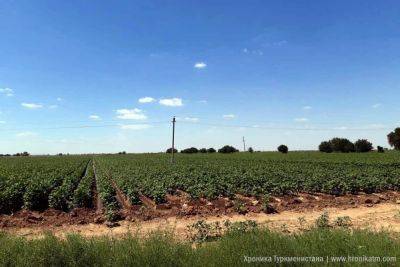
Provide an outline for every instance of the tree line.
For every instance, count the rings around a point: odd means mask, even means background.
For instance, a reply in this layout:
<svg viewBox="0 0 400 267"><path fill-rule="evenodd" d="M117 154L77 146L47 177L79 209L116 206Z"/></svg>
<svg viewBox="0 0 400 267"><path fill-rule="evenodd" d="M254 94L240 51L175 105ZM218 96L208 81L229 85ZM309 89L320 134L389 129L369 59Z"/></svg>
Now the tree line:
<svg viewBox="0 0 400 267"><path fill-rule="evenodd" d="M335 137L328 141L323 141L319 146L319 151L327 153L336 152L348 153L353 152L363 153L372 151L374 148L372 143L366 139L359 139L353 143L349 140L345 138L341 138ZM394 131L390 132L387 136L388 144L396 150L400 150L400 128L396 128ZM377 146L377 151L382 153L386 150L381 146Z"/></svg>
<svg viewBox="0 0 400 267"><path fill-rule="evenodd" d="M188 154L203 153L217 153L215 152L222 153L232 153L239 152L239 150L232 146L227 145L217 150L213 148L203 148L199 149L195 147L192 147L181 150L180 153ZM168 148L170 149L167 149L166 153L172 153L172 148ZM178 153L178 151L177 149L173 149L174 153Z"/></svg>
<svg viewBox="0 0 400 267"><path fill-rule="evenodd" d="M320 152L328 153L337 152L347 153L354 152L363 153L372 151L374 147L372 143L366 139L359 139L354 143L346 138L342 138L336 137L326 141L321 142L318 148ZM388 142L390 146L397 150L400 150L400 127L394 130L387 135ZM184 149L179 152L186 154L205 153L213 153L217 152L217 150L213 148L204 148L198 149L194 147ZM218 149L218 153L232 153L239 152L239 150L232 146L226 145L219 149ZM280 152L285 154L289 152L288 146L282 144L276 149ZM377 146L377 151L382 153L386 150L381 146ZM248 152L253 153L254 149L251 147L249 147ZM172 153L172 148L168 148L166 152L168 153ZM174 153L178 153L178 149L174 149Z"/></svg>

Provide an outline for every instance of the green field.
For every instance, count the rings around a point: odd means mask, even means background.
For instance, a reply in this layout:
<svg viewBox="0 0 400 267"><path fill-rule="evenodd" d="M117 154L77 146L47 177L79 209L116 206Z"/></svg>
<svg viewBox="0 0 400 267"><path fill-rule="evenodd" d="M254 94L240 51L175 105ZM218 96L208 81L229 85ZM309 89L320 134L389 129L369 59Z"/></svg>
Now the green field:
<svg viewBox="0 0 400 267"><path fill-rule="evenodd" d="M111 221L119 219L121 211L127 211L120 198L121 193L140 212L146 210L146 203L142 203L143 195L156 204L168 202L168 197L183 191L192 200L202 199L213 200L223 197L233 199L238 195L255 197L262 202L270 196L279 196L304 192L320 192L336 195L350 194L362 192L369 193L400 189L400 152L391 151L384 153L342 153L294 152L284 154L272 152L221 154L176 154L176 164L171 164L169 154L142 154L37 157L6 157L0 159L0 212L6 215L23 209L42 211L48 208L70 212L78 208L99 212L98 201L104 218ZM382 260L371 265L376 266L396 266L400 245L397 234L371 232L364 230L351 230L342 227L349 218L343 218L341 223L328 223L322 216L316 226L297 234L284 234L270 231L264 228L249 227L253 224L236 226L220 235L215 235L219 230L210 225L197 222L192 238L185 240L174 239L171 233L158 233L145 237L131 236L121 237L85 238L78 236L69 236L63 240L50 235L42 239L31 240L0 233L0 266L221 266L276 265L277 261L303 257L317 258L323 262L296 262L297 266L343 265L356 266L366 265L364 256ZM349 256L354 260L361 259L365 262L332 262ZM255 257L266 257L267 262L258 262ZM284 266L293 266L294 262L278 262ZM0 215L9 218L14 216Z"/></svg>
<svg viewBox="0 0 400 267"><path fill-rule="evenodd" d="M400 153L392 151L385 153L344 153L292 152L287 155L273 152L253 153L215 154L176 155L176 164L170 164L170 154L139 154L83 156L25 157L9 157L0 159L0 213L10 213L21 209L42 210L49 207L66 211L76 207L93 207L93 195L98 193L106 211L112 212L121 208L116 197L116 189L120 189L132 204L141 204L139 196L143 194L157 203L166 202L166 194L174 194L178 189L186 192L193 199L203 198L212 199L219 197L231 197L238 194L260 198L270 195L282 195L300 192L320 192L337 195L361 192L371 193L387 190L398 190L400 186Z"/></svg>

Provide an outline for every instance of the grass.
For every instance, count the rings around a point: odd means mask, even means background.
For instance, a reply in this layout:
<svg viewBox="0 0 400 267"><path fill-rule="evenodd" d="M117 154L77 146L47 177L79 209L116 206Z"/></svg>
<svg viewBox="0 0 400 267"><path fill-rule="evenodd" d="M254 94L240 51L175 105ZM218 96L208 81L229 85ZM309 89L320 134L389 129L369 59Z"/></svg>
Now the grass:
<svg viewBox="0 0 400 267"><path fill-rule="evenodd" d="M30 240L5 234L0 234L0 266L7 266L250 266L263 266L269 264L264 262L254 262L255 258L244 258L248 257L271 257L271 265L275 265L276 261L274 255L285 257L295 256L306 257L323 257L324 261L314 265L329 265L333 263L326 263L326 257L335 256L353 256L400 257L400 241L391 234L383 232L375 233L364 230L356 230L352 231L344 229L316 228L299 234L287 235L256 228L245 233L234 231L213 242L199 243L195 248L191 242L176 241L170 233L155 233L144 239L131 236L115 239L105 237L99 238L86 239L77 235L71 235L62 240L50 235L38 240ZM395 266L396 262L373 263L377 266ZM346 263L346 266L365 266L365 262ZM312 264L304 262L295 264L299 266L307 266ZM283 262L283 266L293 266L293 263Z"/></svg>

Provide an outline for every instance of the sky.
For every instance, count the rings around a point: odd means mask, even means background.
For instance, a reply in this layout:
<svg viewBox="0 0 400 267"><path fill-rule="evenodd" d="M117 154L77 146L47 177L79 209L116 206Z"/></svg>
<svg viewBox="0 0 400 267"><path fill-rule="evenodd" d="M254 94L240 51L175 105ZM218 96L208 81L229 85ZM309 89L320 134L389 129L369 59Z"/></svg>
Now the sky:
<svg viewBox="0 0 400 267"><path fill-rule="evenodd" d="M171 146L171 119L176 116L176 145L179 150L188 147L220 147L227 144L242 148L242 136L256 150L275 150L278 145L285 144L292 150L316 150L320 142L338 136L355 140L366 137L376 145L388 147L386 135L400 124L398 97L400 86L400 1L310 1L221 1L88 1L0 0L0 154L28 151L32 154L134 152L153 152L162 151Z"/></svg>

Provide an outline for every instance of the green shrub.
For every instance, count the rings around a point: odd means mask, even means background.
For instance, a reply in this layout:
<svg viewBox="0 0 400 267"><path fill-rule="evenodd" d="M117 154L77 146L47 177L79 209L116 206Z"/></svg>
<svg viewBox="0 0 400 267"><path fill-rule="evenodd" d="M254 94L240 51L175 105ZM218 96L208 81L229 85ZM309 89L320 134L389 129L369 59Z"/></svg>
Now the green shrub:
<svg viewBox="0 0 400 267"><path fill-rule="evenodd" d="M372 143L365 139L359 139L354 143L355 151L358 152L362 153L369 152L373 149L373 147Z"/></svg>
<svg viewBox="0 0 400 267"><path fill-rule="evenodd" d="M329 153L333 152L333 150L330 142L326 141L323 141L319 146L319 151L322 152Z"/></svg>
<svg viewBox="0 0 400 267"><path fill-rule="evenodd" d="M280 152L285 154L288 153L288 147L285 145L282 145L278 146L277 150Z"/></svg>
<svg viewBox="0 0 400 267"><path fill-rule="evenodd" d="M225 146L219 149L218 152L221 153L233 153L238 152L240 151L232 146L226 145Z"/></svg>
<svg viewBox="0 0 400 267"><path fill-rule="evenodd" d="M338 137L334 138L329 141L334 152L341 152L345 153L354 152L355 150L354 144L352 142L345 138L336 138Z"/></svg>

